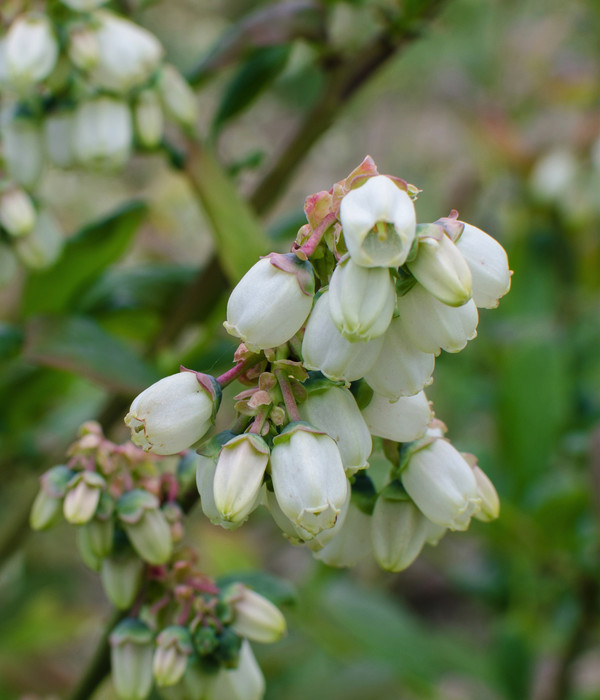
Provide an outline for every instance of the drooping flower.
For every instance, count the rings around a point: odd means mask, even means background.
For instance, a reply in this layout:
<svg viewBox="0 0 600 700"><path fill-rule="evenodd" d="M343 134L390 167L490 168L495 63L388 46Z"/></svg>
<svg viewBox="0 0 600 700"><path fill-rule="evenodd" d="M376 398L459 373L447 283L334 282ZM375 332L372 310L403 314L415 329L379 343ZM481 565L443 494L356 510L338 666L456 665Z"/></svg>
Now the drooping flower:
<svg viewBox="0 0 600 700"><path fill-rule="evenodd" d="M407 442L415 440L423 436L432 418L432 412L431 407L423 391L413 396L402 397L392 402L387 397L375 393L366 407L362 409L362 414L372 435L399 442Z"/></svg>

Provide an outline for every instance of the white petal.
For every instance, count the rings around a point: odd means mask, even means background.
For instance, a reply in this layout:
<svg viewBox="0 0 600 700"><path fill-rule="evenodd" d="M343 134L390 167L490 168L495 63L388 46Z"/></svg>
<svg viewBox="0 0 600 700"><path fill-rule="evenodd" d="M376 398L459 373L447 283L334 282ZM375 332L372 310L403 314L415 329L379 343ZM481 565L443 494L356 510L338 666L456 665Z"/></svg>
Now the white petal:
<svg viewBox="0 0 600 700"><path fill-rule="evenodd" d="M362 412L372 436L373 435L400 442L409 442L423 436L432 417L432 409L423 391L413 396L403 397L394 402L375 392L369 404Z"/></svg>

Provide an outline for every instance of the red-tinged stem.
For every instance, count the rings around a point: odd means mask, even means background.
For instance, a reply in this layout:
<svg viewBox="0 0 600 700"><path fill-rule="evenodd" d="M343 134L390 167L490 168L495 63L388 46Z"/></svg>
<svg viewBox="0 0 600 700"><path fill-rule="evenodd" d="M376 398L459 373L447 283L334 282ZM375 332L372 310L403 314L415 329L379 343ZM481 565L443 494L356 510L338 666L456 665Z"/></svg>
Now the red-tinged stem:
<svg viewBox="0 0 600 700"><path fill-rule="evenodd" d="M171 598L170 594L167 593L155 603L150 607L151 614L155 615L162 609L170 602Z"/></svg>
<svg viewBox="0 0 600 700"><path fill-rule="evenodd" d="M261 358L260 356L255 355L243 360L239 361L236 365L226 372L216 378L216 380L222 388L224 388L244 373L251 367L260 362Z"/></svg>
<svg viewBox="0 0 600 700"><path fill-rule="evenodd" d="M182 626L186 624L187 621L192 608L193 601L191 599L186 601L183 605L182 611L178 617L177 624Z"/></svg>
<svg viewBox="0 0 600 700"><path fill-rule="evenodd" d="M330 213L325 217L313 232L308 240L296 250L302 251L308 259L313 254L321 241L325 233L328 229L336 220L336 216L334 213Z"/></svg>
<svg viewBox="0 0 600 700"><path fill-rule="evenodd" d="M262 407L259 411L254 420L249 432L254 433L260 435L263 427L267 418L270 407Z"/></svg>
<svg viewBox="0 0 600 700"><path fill-rule="evenodd" d="M300 416L289 379L281 369L276 369L275 374L280 386L283 398L290 421L300 421Z"/></svg>

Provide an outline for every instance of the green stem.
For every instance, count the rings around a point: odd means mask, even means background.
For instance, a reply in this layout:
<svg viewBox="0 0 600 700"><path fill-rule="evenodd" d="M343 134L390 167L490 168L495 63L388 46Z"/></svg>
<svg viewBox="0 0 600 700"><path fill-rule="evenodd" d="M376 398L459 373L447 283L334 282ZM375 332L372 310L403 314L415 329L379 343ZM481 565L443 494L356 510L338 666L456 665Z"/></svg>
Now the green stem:
<svg viewBox="0 0 600 700"><path fill-rule="evenodd" d="M283 398L290 421L299 421L301 419L293 393L291 384L288 378L282 369L278 369L274 371L280 386Z"/></svg>

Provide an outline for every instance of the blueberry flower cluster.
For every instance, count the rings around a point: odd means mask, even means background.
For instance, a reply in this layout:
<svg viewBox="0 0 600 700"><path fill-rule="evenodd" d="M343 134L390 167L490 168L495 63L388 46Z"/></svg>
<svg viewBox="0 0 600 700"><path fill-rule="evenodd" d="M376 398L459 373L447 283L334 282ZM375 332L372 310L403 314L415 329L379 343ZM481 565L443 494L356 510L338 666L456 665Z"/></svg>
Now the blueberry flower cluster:
<svg viewBox="0 0 600 700"><path fill-rule="evenodd" d="M196 551L182 544L184 533L184 505L190 470L189 460L162 460L129 443L117 445L105 438L98 424L88 423L82 426L79 440L70 448L68 463L54 467L42 476L41 487L29 517L33 529L48 529L61 515L77 528L77 545L85 565L99 572L106 595L124 615L110 636L112 675L118 697L122 700L145 700L155 687L166 700L202 699L207 700L258 700L263 697L265 682L249 642L273 643L284 635L286 627L284 616L273 603L241 583L220 586L198 569Z"/></svg>
<svg viewBox="0 0 600 700"><path fill-rule="evenodd" d="M417 224L414 202L419 190L398 178L380 175L369 157L343 181L306 199L307 220L288 254L272 253L255 264L234 289L228 301L226 330L241 340L232 370L215 379L195 381L189 370L162 380L135 399L127 419L135 443L159 454L197 448L197 483L203 511L212 522L231 529L242 524L257 506L265 506L290 541L307 544L318 558L332 565L348 566L370 551L383 568L398 572L411 564L426 543L436 543L447 530L466 530L473 516L485 521L498 517L499 501L493 486L471 455L461 454L445 437L445 426L436 418L423 390L432 380L435 358L443 350L456 353L477 335L478 308L494 308L509 288L511 275L505 251L497 241L479 229L459 220L456 211L432 223ZM230 429L207 439L217 400L214 387L228 384L236 378L246 387L236 397L237 420ZM385 485L376 488L368 472L372 450L381 448L391 464Z"/></svg>

